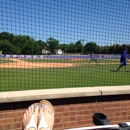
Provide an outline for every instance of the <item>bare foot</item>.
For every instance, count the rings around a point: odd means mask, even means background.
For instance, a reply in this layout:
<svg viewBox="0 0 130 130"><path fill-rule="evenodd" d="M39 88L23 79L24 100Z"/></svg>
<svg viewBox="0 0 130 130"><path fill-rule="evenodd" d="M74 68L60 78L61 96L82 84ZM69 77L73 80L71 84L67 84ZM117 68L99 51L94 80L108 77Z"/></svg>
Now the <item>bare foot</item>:
<svg viewBox="0 0 130 130"><path fill-rule="evenodd" d="M49 130L52 130L53 129L54 121L54 112L48 105L40 104L40 109L39 107L40 110L38 116L38 130L47 130L45 129ZM47 124L45 126L48 128L45 128L43 124ZM42 123L42 127L39 128L39 124L41 126ZM42 121L41 119L42 117Z"/></svg>
<svg viewBox="0 0 130 130"><path fill-rule="evenodd" d="M38 109L38 104L33 104L33 106L32 104L24 114L23 116L23 120L22 129L25 130L36 130L37 128L37 123ZM31 126L29 125L31 122Z"/></svg>

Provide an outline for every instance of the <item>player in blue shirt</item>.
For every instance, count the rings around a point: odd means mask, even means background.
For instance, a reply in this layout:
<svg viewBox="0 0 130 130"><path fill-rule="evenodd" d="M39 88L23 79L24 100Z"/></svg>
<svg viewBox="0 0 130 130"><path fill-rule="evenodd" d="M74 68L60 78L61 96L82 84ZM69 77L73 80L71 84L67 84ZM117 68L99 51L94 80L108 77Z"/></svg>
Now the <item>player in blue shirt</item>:
<svg viewBox="0 0 130 130"><path fill-rule="evenodd" d="M120 61L120 65L116 71L117 73L121 67L124 66L127 73L128 71L127 64L127 60L129 63L129 60L127 58L127 54L128 48L125 48L121 55Z"/></svg>

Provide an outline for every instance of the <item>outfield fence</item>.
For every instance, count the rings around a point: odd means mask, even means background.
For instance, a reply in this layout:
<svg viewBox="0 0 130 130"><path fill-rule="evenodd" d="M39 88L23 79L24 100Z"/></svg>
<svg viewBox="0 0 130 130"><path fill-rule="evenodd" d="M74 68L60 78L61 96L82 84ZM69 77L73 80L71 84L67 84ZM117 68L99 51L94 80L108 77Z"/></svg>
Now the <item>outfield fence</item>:
<svg viewBox="0 0 130 130"><path fill-rule="evenodd" d="M112 55L108 54L109 55L101 54L95 54L91 56L92 55L77 55L79 56L75 55L8 55L4 54L6 55L0 55L0 58L38 58L36 59L43 58L58 58L56 59L61 58L59 59L63 58L64 60L64 58L69 59L75 58L75 59L79 58L77 59L88 59L92 58L99 59L117 59L118 58L119 60L120 56L120 55L117 54L117 55L110 54ZM129 59L130 55L127 56Z"/></svg>
<svg viewBox="0 0 130 130"><path fill-rule="evenodd" d="M52 58L57 59L63 59L61 58L66 59L73 59L71 58L80 59L88 59L92 58L99 59L120 59L121 55L119 54L96 54L90 55L92 54L86 55L11 55L3 54L5 55L0 55L0 58L34 58L39 59L50 58L54 59ZM130 56L128 53L127 58L130 58Z"/></svg>

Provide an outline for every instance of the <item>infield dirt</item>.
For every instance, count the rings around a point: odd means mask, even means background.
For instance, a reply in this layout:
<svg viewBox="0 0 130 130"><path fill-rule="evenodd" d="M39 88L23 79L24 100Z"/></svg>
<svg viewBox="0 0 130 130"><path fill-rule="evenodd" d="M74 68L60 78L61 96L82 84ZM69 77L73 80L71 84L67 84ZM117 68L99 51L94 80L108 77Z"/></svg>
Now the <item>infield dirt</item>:
<svg viewBox="0 0 130 130"><path fill-rule="evenodd" d="M29 62L14 58L12 58L8 59L14 61L10 63L2 63L0 64L0 68L53 68L66 67L70 67L75 66L71 63L48 63L42 62L44 63L36 62Z"/></svg>

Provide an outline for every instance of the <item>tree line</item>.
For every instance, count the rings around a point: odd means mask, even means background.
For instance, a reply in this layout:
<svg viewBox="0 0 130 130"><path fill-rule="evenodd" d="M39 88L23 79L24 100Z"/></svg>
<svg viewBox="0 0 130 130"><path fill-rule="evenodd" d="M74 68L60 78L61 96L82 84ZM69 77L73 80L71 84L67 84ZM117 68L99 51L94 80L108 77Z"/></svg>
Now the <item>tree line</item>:
<svg viewBox="0 0 130 130"><path fill-rule="evenodd" d="M65 53L70 54L120 54L122 51L126 46L129 48L129 45L123 44L122 45L118 44L114 44L110 46L104 45L105 46L100 46L98 45L94 42L90 42L86 43L83 45L81 40L78 41L74 43L66 43L60 44L58 40L51 37L49 38L45 41L40 40L36 40L33 38L29 36L25 35L15 35L11 33L5 32L1 32L0 35L0 52L1 50L3 54L19 54L36 55L41 55L44 48L44 50L48 50L52 53L50 54L55 54L55 50L60 49Z"/></svg>

